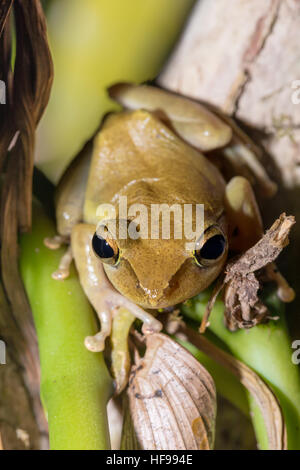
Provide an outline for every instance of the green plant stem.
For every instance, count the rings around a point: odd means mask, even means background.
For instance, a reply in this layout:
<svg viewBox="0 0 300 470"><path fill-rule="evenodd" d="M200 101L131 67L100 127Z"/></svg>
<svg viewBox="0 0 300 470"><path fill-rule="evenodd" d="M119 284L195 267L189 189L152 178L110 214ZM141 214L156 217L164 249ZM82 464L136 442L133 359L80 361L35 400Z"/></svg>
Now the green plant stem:
<svg viewBox="0 0 300 470"><path fill-rule="evenodd" d="M292 353L291 344L287 330L282 306L274 293L269 293L265 300L272 312L280 316L279 320L259 325L249 330L240 330L233 333L226 329L224 325L224 306L222 301L218 299L210 316L209 339L215 341L217 345L222 347L249 366L263 378L272 388L280 402L286 422L288 437L288 449L300 449L300 379L298 367L292 363L291 357ZM197 323L201 322L210 293L206 291L182 306L182 313ZM252 419L259 445L261 449L267 448L266 434L261 415L253 399L249 398Z"/></svg>
<svg viewBox="0 0 300 470"><path fill-rule="evenodd" d="M43 241L45 237L54 235L54 225L36 202L33 209L33 222L32 233L21 236L21 254L20 263L22 276L32 309L38 338L41 367L41 396L48 418L51 449L108 449L110 445L106 409L106 405L112 391L112 382L106 367L102 354L89 352L84 345L84 338L88 335L94 334L97 330L94 313L80 286L74 267L71 270L70 277L63 281L56 281L51 278L51 273L57 269L59 261L64 249L53 251L44 246Z"/></svg>

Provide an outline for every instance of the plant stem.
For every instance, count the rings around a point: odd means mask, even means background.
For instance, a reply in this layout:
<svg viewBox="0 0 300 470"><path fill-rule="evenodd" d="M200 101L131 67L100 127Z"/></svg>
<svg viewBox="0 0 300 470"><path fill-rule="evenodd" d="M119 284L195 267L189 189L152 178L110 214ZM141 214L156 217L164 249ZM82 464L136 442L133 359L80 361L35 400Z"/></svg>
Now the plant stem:
<svg viewBox="0 0 300 470"><path fill-rule="evenodd" d="M84 346L84 338L96 332L97 328L93 311L80 285L73 266L71 270L70 277L63 281L56 281L51 278L51 273L57 269L63 249L52 251L43 245L43 238L54 235L54 224L45 214L40 205L34 202L32 233L21 236L21 255L20 262L22 276L32 309L38 338L41 367L41 396L48 417L50 444L50 449L106 449L110 448L106 410L106 406L112 390L112 382L105 365L102 353L90 353Z"/></svg>

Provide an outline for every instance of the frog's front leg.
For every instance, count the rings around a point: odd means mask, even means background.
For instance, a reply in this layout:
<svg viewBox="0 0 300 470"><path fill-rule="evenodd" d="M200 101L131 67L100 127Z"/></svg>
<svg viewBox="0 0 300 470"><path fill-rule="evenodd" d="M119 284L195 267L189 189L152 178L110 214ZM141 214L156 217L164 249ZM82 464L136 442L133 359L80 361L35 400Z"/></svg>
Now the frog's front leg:
<svg viewBox="0 0 300 470"><path fill-rule="evenodd" d="M118 396L127 385L131 366L131 361L128 342L128 336L132 325L135 319L134 315L126 309L120 308L116 315L114 317L112 323L112 329L110 337L111 343L111 367L113 376L115 379L115 391Z"/></svg>
<svg viewBox="0 0 300 470"><path fill-rule="evenodd" d="M228 222L229 244L230 249L236 253L240 253L244 252L256 243L263 236L263 226L260 213L252 187L248 180L240 175L231 179L227 185L225 193L225 202L226 214ZM274 281L277 285L277 294L280 299L285 302L291 302L295 296L294 290L289 285L285 278L280 273L274 262L266 266L266 272L268 279Z"/></svg>
<svg viewBox="0 0 300 470"><path fill-rule="evenodd" d="M105 339L110 335L111 331L113 317L121 306L123 307L144 323L143 328L143 332L160 331L162 328L162 324L151 315L119 293L112 285L105 274L102 264L93 252L92 245L92 239L95 232L95 226L87 224L78 224L72 229L71 242L72 250L77 269L79 274L80 282L89 300L93 306L99 318L101 325L101 331L94 336L87 337L85 341L86 347L92 351L102 351L104 348Z"/></svg>
<svg viewBox="0 0 300 470"><path fill-rule="evenodd" d="M82 221L84 200L92 153L92 143L90 140L84 147L71 164L64 174L58 185L55 196L57 228L58 234L51 238L45 238L44 243L50 249L57 249L63 244L69 245L72 230L75 225ZM69 276L69 270L72 260L72 253L71 246L69 246L61 259L57 270L51 276L56 280L63 280Z"/></svg>

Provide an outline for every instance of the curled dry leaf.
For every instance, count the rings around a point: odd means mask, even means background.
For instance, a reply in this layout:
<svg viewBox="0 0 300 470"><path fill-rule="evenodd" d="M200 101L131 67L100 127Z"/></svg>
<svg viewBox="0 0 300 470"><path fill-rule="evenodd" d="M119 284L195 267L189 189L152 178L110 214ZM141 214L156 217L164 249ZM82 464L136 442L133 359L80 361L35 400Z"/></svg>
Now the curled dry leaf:
<svg viewBox="0 0 300 470"><path fill-rule="evenodd" d="M261 411L266 427L268 439L269 450L287 450L287 433L284 419L280 405L275 395L266 383L251 369L246 365L234 357L214 345L203 336L198 334L189 328L181 325L180 332L185 334L189 341L193 344L208 356L226 368L237 377L240 381L247 389L255 399Z"/></svg>
<svg viewBox="0 0 300 470"><path fill-rule="evenodd" d="M42 430L47 429L39 399L39 369L37 341L30 308L19 273L18 262L18 231L30 229L31 222L32 181L35 134L36 127L48 102L53 76L53 67L47 38L45 17L39 0L24 1L20 0L0 0L0 79L6 83L6 104L1 106L0 137L0 168L3 185L1 193L1 276L11 309L15 334L13 338L22 338L22 342L14 339L11 345L19 363L23 366L25 382L32 398L37 421ZM13 5L16 51L14 65L12 69L12 34L9 14ZM9 324L10 320L2 318L3 322ZM0 312L4 316L6 312Z"/></svg>
<svg viewBox="0 0 300 470"><path fill-rule="evenodd" d="M6 105L1 104L0 109L0 171L2 172L8 147L13 135L13 130L10 125L10 120L11 116L10 109L11 81L12 83L11 60L11 26L8 20L13 2L12 0L0 0L0 79L2 82L2 88L4 86Z"/></svg>
<svg viewBox="0 0 300 470"><path fill-rule="evenodd" d="M13 1L14 0L8 0L10 1L4 0L0 0L0 36L1 34L3 29L10 11Z"/></svg>
<svg viewBox="0 0 300 470"><path fill-rule="evenodd" d="M18 438L15 431L18 428L26 429L30 438L30 449L44 449L48 448L47 433L40 433L41 426L38 427L36 420L36 409L33 409L31 395L25 385L19 358L17 356L17 351L15 344L26 354L26 344L24 338L20 329L16 327L15 321L10 307L7 301L1 282L0 283L0 339L4 339L7 345L6 356L6 366L0 366L0 433L2 440L3 446L6 450L15 449L25 449L21 442Z"/></svg>
<svg viewBox="0 0 300 470"><path fill-rule="evenodd" d="M167 336L159 333L146 336L147 346L145 356L137 361L136 365L132 369L128 391L131 416L137 440L140 448L154 450L208 450L213 447L215 428L216 406L216 392L213 380L208 372L189 352Z"/></svg>
<svg viewBox="0 0 300 470"><path fill-rule="evenodd" d="M278 256L282 250L289 242L288 237L290 231L295 222L294 216L287 216L283 212L270 228L256 244L240 256L230 261L225 268L225 275L224 279L217 283L210 302L209 302L199 331L204 333L209 314L212 309L218 293L224 288L225 320L226 326L232 331L241 328L250 328L268 319L270 314L267 308L259 298L258 294L263 276L268 280L276 281L278 288L278 296L284 301L291 301L294 297L294 291L289 286L276 267L273 262Z"/></svg>

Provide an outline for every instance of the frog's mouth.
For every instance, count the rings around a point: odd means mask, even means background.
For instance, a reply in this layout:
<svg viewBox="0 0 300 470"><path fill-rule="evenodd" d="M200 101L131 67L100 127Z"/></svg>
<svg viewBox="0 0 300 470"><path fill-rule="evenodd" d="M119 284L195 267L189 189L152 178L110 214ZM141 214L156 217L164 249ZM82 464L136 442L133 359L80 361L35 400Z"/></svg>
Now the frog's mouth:
<svg viewBox="0 0 300 470"><path fill-rule="evenodd" d="M130 281L125 285L120 285L119 281L120 277L114 277L113 268L104 269L110 281L119 292L131 301L145 309L161 309L170 307L179 304L196 295L210 285L216 278L222 269L223 263L216 267L199 269L199 267L195 266L192 260L187 259L174 274L165 286L153 285L149 288L141 284L129 263L127 263L126 270L131 272Z"/></svg>
<svg viewBox="0 0 300 470"><path fill-rule="evenodd" d="M210 267L200 268L193 264L192 260L186 260L179 269L172 277L169 282L168 286L163 289L160 296L144 300L140 305L144 308L151 309L158 309L172 307L181 303L195 296L208 287L218 276L221 272L226 261L226 258L215 265Z"/></svg>
<svg viewBox="0 0 300 470"><path fill-rule="evenodd" d="M186 293L182 292L180 288L180 279L183 272L183 268L184 262L170 280L164 283L161 281L157 281L154 272L151 282L142 283L131 265L127 260L123 259L122 262L122 266L118 266L117 269L124 271L124 278L126 274L127 283L121 283L121 272L120 270L118 276L116 269L105 265L104 268L108 278L118 292L133 302L145 309L157 309L169 307L186 300Z"/></svg>

